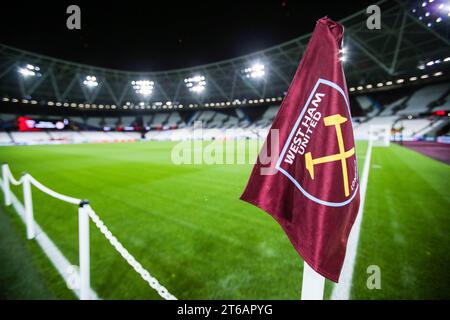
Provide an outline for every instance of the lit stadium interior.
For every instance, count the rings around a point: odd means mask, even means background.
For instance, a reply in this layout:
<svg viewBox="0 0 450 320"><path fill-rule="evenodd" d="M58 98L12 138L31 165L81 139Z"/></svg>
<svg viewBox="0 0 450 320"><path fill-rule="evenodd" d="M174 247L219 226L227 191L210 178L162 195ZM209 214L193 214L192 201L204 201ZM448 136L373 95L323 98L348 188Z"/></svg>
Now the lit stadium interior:
<svg viewBox="0 0 450 320"><path fill-rule="evenodd" d="M188 67L155 71L129 71L80 63L27 50L0 41L0 161L4 164L2 182L11 175L12 207L6 198L0 212L0 255L16 255L17 264L0 262L0 292L1 299L222 299L299 299L303 264L281 229L270 216L239 200L253 165L252 143L261 148L287 93L313 33L306 33L288 41L240 56ZM364 210L352 274L342 297L332 281L325 282L324 299L449 299L450 197L450 3L446 1L392 1L377 2L382 14L381 29L368 30L366 7L337 21L346 28L339 59L343 65L348 93L360 177L374 127L384 128L386 146L373 148ZM44 232L77 273L79 255L77 206L77 199L89 199L90 214L90 281L88 294L68 286L68 268L56 264L42 246L42 239L33 244L25 239ZM243 142L240 152L251 161L245 164L179 165L173 163L173 151L180 142L200 140L207 144L231 140ZM26 187L23 181L35 181L46 194L33 189L33 209L37 225L33 232L28 229ZM381 266L382 289L372 291L366 284L370 264ZM48 196L51 190L70 196L61 202ZM25 279L19 281L14 269L26 273Z"/></svg>

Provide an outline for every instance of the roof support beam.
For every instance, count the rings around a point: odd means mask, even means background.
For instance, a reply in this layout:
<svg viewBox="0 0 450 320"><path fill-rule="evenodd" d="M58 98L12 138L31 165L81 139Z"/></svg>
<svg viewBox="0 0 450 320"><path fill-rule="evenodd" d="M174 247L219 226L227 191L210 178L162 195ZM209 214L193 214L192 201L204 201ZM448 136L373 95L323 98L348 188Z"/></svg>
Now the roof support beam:
<svg viewBox="0 0 450 320"><path fill-rule="evenodd" d="M395 74L395 70L399 52L401 44L403 39L403 35L405 26L406 18L406 13L403 13L402 20L399 33L397 40L393 58L390 69L391 74Z"/></svg>
<svg viewBox="0 0 450 320"><path fill-rule="evenodd" d="M78 80L78 74L76 73L72 78L71 82L69 84L64 91L62 95L62 98L63 100L66 99L67 96L70 91L76 83Z"/></svg>
<svg viewBox="0 0 450 320"><path fill-rule="evenodd" d="M385 71L390 75L393 75L389 68L373 54L360 43L359 42L354 36L349 36L348 38L350 42L351 42L365 54L373 61L376 63Z"/></svg>

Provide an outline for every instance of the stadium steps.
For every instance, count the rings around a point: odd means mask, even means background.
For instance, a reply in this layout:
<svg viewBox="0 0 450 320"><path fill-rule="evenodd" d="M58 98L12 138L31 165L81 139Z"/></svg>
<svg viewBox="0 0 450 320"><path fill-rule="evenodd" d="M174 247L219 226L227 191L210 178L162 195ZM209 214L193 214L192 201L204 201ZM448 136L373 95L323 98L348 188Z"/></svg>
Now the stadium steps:
<svg viewBox="0 0 450 320"><path fill-rule="evenodd" d="M449 101L450 97L450 87L440 98L432 102L428 107L428 111L431 112L432 112L437 109L440 109L441 106L445 105L445 103ZM443 109L445 109L444 107Z"/></svg>
<svg viewBox="0 0 450 320"><path fill-rule="evenodd" d="M440 121L442 119L436 119L432 121L431 121L428 126L425 127L420 129L414 133L414 136L420 136L424 135L433 128L436 124L436 123Z"/></svg>
<svg viewBox="0 0 450 320"><path fill-rule="evenodd" d="M450 120L446 119L439 119L430 126L425 132L421 133L423 135L431 136L435 136L445 127L450 124Z"/></svg>
<svg viewBox="0 0 450 320"><path fill-rule="evenodd" d="M411 94L406 105L408 106L397 114L405 115L409 115L420 114L428 111L432 109L433 103L438 100L442 97L445 97L445 93L450 89L447 83L443 83L439 84L436 84L425 86Z"/></svg>
<svg viewBox="0 0 450 320"><path fill-rule="evenodd" d="M412 96L412 94L408 96L407 96L402 102L392 108L392 115L396 115L399 112L406 109L408 107L408 103Z"/></svg>
<svg viewBox="0 0 450 320"><path fill-rule="evenodd" d="M396 100L395 101L385 105L385 106L380 114L380 116L390 116L394 115L395 111L395 108L401 105L407 99L407 95Z"/></svg>

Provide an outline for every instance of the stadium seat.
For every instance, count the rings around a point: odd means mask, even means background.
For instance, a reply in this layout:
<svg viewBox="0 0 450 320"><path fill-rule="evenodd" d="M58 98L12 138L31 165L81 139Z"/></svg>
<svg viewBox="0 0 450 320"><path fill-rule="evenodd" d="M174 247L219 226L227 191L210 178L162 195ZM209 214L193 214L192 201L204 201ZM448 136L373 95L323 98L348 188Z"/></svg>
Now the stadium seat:
<svg viewBox="0 0 450 320"><path fill-rule="evenodd" d="M399 115L416 115L424 112L429 111L429 106L435 101L443 97L443 96L450 88L450 84L446 83L441 84L431 85L422 88L415 92L406 103L406 108L398 112Z"/></svg>

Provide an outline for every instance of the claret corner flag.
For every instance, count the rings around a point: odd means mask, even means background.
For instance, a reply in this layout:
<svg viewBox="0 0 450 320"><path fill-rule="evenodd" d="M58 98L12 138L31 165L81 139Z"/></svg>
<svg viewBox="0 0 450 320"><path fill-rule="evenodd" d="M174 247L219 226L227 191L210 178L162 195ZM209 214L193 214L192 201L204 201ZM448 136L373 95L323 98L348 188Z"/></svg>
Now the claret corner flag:
<svg viewBox="0 0 450 320"><path fill-rule="evenodd" d="M274 120L262 150L254 167L241 199L254 205L269 213L282 227L295 248L309 266L318 273L334 282L338 282L345 256L348 237L358 212L360 201L358 171L347 87L340 57L343 34L343 26L325 17L318 21L309 43L278 113ZM267 156L264 150L274 150L270 162L266 161Z"/></svg>

